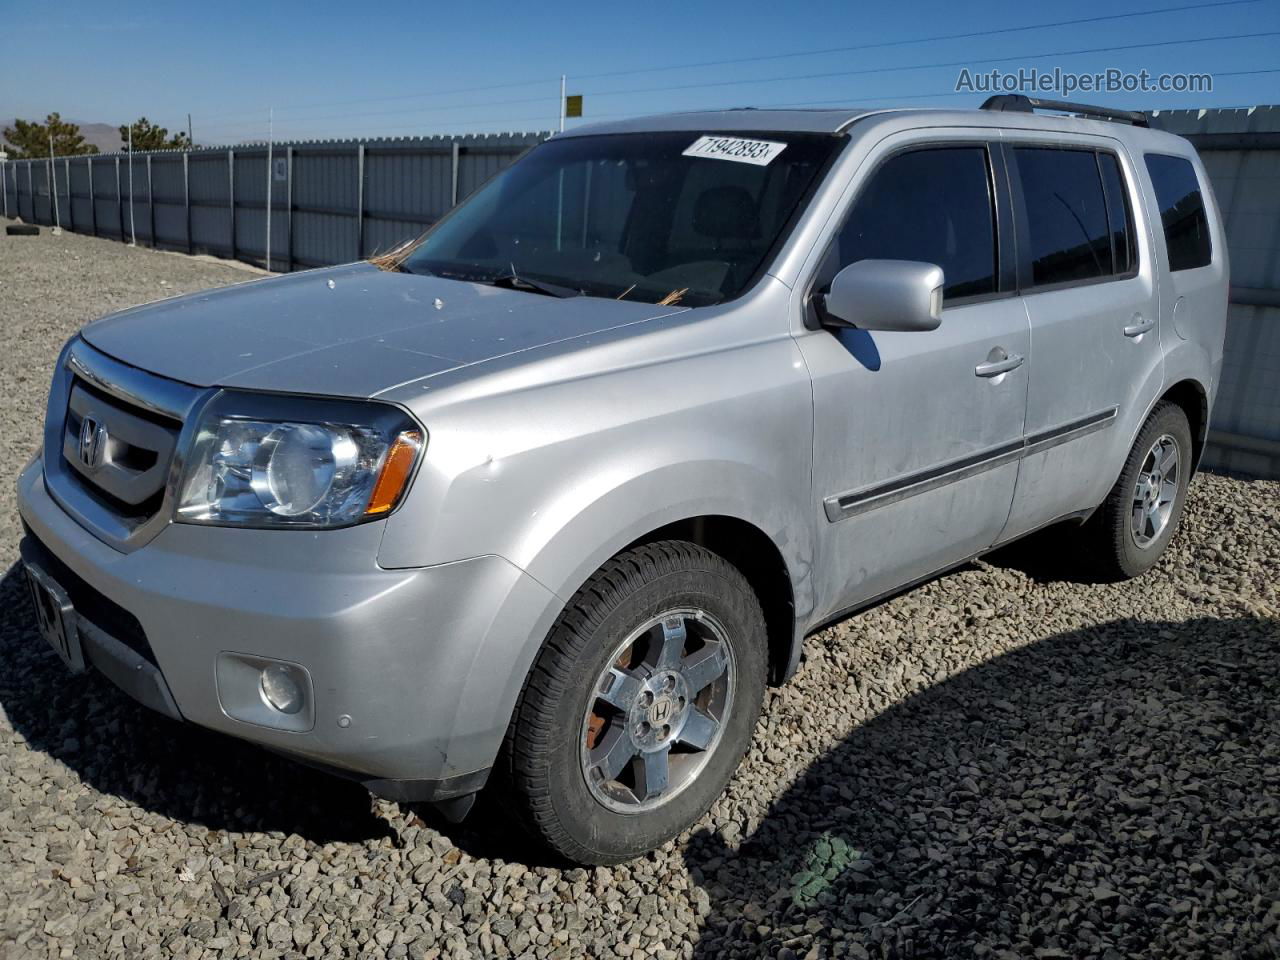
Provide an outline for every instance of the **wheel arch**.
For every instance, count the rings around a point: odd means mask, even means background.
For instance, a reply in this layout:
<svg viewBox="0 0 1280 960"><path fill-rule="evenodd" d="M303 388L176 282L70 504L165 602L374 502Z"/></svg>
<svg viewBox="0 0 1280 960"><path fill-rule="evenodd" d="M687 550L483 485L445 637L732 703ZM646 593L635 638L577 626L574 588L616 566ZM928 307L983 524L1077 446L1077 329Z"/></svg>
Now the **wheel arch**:
<svg viewBox="0 0 1280 960"><path fill-rule="evenodd" d="M1210 410L1208 393L1203 384L1193 378L1185 378L1174 384L1164 391L1158 402L1170 402L1180 407L1186 415L1191 428L1193 448L1193 470L1199 467L1206 443Z"/></svg>
<svg viewBox="0 0 1280 960"><path fill-rule="evenodd" d="M688 517L654 529L628 544L624 549L664 540L681 540L697 544L722 557L741 572L754 591L764 614L768 639L768 678L771 685L780 685L795 672L801 638L797 637L795 595L791 574L785 558L771 537L757 526L738 517L712 514Z"/></svg>
<svg viewBox="0 0 1280 960"><path fill-rule="evenodd" d="M669 464L634 477L566 507L554 529L542 529L538 537L526 539L511 560L567 603L601 566L630 546L665 539L684 539L710 549L737 567L757 591L769 629L771 682L780 682L794 672L801 636L799 626L814 610L812 567L814 532L812 518L804 515L801 501L789 494L782 479L748 463L722 461Z"/></svg>

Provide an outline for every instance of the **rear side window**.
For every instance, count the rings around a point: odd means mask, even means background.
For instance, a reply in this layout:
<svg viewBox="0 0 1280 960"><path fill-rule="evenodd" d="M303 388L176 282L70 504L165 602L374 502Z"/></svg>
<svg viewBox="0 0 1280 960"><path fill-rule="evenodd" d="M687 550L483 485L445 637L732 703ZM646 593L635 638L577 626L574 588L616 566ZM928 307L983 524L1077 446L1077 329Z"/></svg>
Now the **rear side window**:
<svg viewBox="0 0 1280 960"><path fill-rule="evenodd" d="M1106 203L1098 161L1093 151L1034 147L1016 147L1014 151L1026 208L1033 286L1099 279L1114 273Z"/></svg>
<svg viewBox="0 0 1280 960"><path fill-rule="evenodd" d="M1203 198L1194 168L1188 159L1180 157L1147 153L1145 159L1153 184L1161 216L1171 270L1176 271L1205 266L1211 262L1211 243Z"/></svg>
<svg viewBox="0 0 1280 960"><path fill-rule="evenodd" d="M835 250L838 261L823 271L826 283L844 266L863 259L892 259L921 261L941 266L945 276L944 298L953 299L996 292L996 242L988 160L985 148L977 145L916 150L891 157L876 171L860 193L840 233Z"/></svg>

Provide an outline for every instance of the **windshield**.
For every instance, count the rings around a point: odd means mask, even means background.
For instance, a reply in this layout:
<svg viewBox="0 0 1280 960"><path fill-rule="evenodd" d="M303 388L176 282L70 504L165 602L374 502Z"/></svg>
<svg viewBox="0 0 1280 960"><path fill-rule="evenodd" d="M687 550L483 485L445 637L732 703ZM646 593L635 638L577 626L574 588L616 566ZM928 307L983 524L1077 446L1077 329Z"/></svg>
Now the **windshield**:
<svg viewBox="0 0 1280 960"><path fill-rule="evenodd" d="M546 142L494 178L430 232L403 265L404 270L559 295L583 294L646 302L700 306L735 298L753 280L785 233L822 167L842 140L833 136L789 133L703 136L696 132L567 137Z"/></svg>

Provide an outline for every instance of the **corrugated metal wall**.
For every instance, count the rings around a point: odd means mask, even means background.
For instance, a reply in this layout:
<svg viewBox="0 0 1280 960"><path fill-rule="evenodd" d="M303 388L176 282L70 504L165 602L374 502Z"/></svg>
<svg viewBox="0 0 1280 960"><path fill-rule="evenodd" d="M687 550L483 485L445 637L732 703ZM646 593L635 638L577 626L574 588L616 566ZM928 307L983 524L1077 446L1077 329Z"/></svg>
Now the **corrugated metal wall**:
<svg viewBox="0 0 1280 960"><path fill-rule="evenodd" d="M460 200L550 133L529 133L387 140L284 143L272 147L270 268L280 271L342 263L384 252L420 234ZM0 212L47 226L59 221L64 229L194 253L207 253L266 266L267 244L268 151L264 144L226 149L143 153L82 157L6 162Z"/></svg>
<svg viewBox="0 0 1280 960"><path fill-rule="evenodd" d="M1231 293L1222 380L1212 420L1206 464L1261 476L1280 477L1280 106L1263 106L1250 109L1165 111L1152 115L1152 125L1189 138L1200 154L1222 211L1231 260Z"/></svg>

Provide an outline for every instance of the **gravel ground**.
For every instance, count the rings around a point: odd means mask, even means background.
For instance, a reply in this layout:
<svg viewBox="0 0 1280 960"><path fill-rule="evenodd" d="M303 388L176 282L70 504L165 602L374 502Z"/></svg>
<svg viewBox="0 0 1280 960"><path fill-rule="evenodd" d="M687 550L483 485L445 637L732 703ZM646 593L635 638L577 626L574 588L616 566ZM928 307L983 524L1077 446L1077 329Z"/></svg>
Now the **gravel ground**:
<svg viewBox="0 0 1280 960"><path fill-rule="evenodd" d="M770 696L751 753L727 794L691 833L644 859L615 869L566 869L544 863L489 810L455 827L239 743L151 715L97 677L70 678L35 635L17 572L12 477L36 442L50 367L61 342L89 317L133 302L247 278L242 269L47 232L37 240L0 237L0 385L5 395L0 432L0 560L0 801L0 957L773 957L1278 957L1280 945L1280 484L1202 475L1195 481L1185 523L1168 556L1151 574L1126 585L1091 585L1057 562L1056 539L1042 537L951 574L810 637L800 675Z"/></svg>

